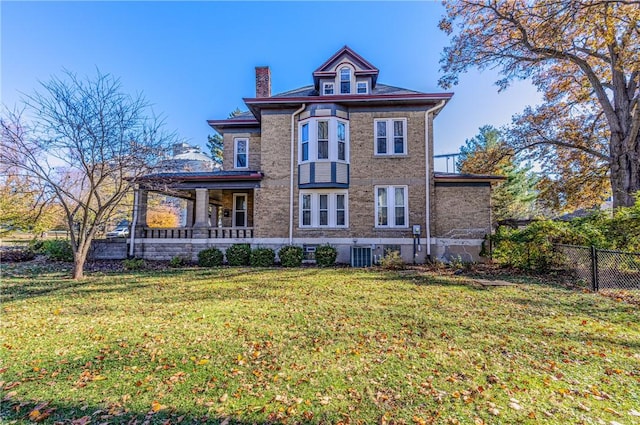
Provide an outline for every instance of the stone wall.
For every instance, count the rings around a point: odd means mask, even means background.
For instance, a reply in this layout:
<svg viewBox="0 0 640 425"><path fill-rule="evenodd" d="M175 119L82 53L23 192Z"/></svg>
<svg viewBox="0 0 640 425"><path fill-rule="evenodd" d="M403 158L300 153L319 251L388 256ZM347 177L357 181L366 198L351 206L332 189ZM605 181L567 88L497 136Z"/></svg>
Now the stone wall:
<svg viewBox="0 0 640 425"><path fill-rule="evenodd" d="M89 260L117 260L126 259L128 254L128 246L126 238L115 238L109 239L93 240L91 246L88 256Z"/></svg>

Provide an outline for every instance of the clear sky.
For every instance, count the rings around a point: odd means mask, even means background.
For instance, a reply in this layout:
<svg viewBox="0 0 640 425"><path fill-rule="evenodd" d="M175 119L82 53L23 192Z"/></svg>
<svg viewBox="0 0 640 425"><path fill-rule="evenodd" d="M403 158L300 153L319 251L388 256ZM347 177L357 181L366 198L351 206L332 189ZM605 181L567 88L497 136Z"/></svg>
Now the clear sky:
<svg viewBox="0 0 640 425"><path fill-rule="evenodd" d="M348 45L380 70L378 82L424 92L442 92L437 84L441 52L449 40L436 26L445 11L439 2L91 2L21 2L1 1L0 5L1 21L1 101L10 108L20 99L20 92L31 93L43 81L65 69L84 75L95 75L96 68L120 78L124 89L131 93L141 92L166 119L167 127L189 143L205 146L208 134L214 133L205 120L224 118L237 107L245 110L242 98L255 96L255 66L269 65L272 73L272 94L311 84L313 71L341 47ZM453 98L435 120L435 154L457 152L466 139L474 136L482 124L505 125L527 105L538 103L541 97L528 82L519 83L499 95L495 86L496 74L490 71L481 74L474 72L463 75Z"/></svg>

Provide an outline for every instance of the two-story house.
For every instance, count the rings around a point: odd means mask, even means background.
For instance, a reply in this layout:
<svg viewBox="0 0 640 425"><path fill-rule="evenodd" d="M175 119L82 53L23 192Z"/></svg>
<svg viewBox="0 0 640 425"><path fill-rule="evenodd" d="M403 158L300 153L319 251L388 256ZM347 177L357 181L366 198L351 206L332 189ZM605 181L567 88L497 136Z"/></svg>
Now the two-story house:
<svg viewBox="0 0 640 425"><path fill-rule="evenodd" d="M170 258L178 254L195 258L198 251L210 246L226 247L239 242L276 249L289 244L304 246L310 259L315 246L327 243L338 248L338 262L367 265L379 258L388 250L399 250L405 261L423 263L426 259L460 257L466 260L477 260L483 237L491 231L490 196L492 177L433 173L433 120L451 98L453 93L424 93L378 83L379 70L346 45L314 71L311 85L278 94L271 95L270 68L256 67L256 97L243 99L249 111L228 119L209 120L209 125L224 137L223 171L187 173L165 173L148 176L137 195L131 255L149 258ZM188 200L187 223L183 228L153 229L145 226L146 193L150 190L162 191Z"/></svg>

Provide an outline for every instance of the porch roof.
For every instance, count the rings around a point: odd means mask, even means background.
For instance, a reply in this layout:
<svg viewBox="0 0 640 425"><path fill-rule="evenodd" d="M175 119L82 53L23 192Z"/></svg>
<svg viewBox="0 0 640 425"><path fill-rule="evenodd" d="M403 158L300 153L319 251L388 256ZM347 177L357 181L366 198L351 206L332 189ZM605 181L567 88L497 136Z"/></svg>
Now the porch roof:
<svg viewBox="0 0 640 425"><path fill-rule="evenodd" d="M218 189L251 189L260 187L260 182L264 176L261 172L249 170L245 171L221 171L201 172L187 172L157 173L148 175L141 177L138 181L142 188L157 191L161 191L169 189L176 190L187 190L199 188Z"/></svg>

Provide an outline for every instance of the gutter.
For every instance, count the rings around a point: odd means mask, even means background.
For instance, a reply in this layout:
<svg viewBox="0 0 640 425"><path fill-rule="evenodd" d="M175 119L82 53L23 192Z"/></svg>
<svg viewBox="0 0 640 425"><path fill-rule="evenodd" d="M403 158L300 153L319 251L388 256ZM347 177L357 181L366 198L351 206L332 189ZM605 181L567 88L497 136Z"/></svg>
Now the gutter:
<svg viewBox="0 0 640 425"><path fill-rule="evenodd" d="M426 218L425 222L426 226L426 245L427 251L426 256L429 261L431 258L431 241L430 218L430 176L431 172L430 168L429 135L430 128L429 123L429 117L431 113L434 113L444 107L446 100L444 99L438 104L425 112L425 188L426 192L425 203L425 214Z"/></svg>
<svg viewBox="0 0 640 425"><path fill-rule="evenodd" d="M290 157L290 202L289 209L290 207L289 216L289 245L293 245L293 219L294 215L293 211L294 199L294 156L295 140L294 136L295 116L297 115L305 109L306 105L304 102L299 109L294 112L291 116L291 134Z"/></svg>

